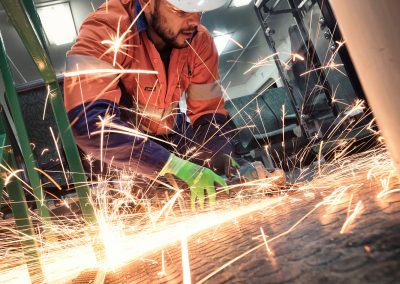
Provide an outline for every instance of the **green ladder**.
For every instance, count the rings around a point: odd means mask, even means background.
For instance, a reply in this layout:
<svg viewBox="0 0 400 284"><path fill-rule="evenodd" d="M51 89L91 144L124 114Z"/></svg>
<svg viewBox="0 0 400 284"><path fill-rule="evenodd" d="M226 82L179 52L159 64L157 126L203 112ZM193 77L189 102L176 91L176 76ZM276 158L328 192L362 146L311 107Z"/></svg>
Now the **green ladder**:
<svg viewBox="0 0 400 284"><path fill-rule="evenodd" d="M35 8L33 0L0 0L3 7L10 21L15 28L36 66L50 93L49 100L55 119L65 154L79 200L83 216L88 223L95 224L94 210L89 200L90 191L75 141L73 136L65 109L60 89L47 51L46 38L39 17ZM13 79L3 40L0 33L0 68L6 91L5 97L12 121L15 126L15 139L4 112L3 107L0 112L0 161L2 165L7 165L14 170L18 167L12 152L19 151L22 157L39 213L44 222L50 222L50 212L45 201L39 173L35 170L36 162L31 147ZM43 278L43 272L40 261L40 257L35 240L35 235L21 182L16 176L6 186L18 230L25 236L30 236L23 246L32 282L41 282ZM3 166L0 170L7 175L7 170ZM4 184L0 184L1 193Z"/></svg>

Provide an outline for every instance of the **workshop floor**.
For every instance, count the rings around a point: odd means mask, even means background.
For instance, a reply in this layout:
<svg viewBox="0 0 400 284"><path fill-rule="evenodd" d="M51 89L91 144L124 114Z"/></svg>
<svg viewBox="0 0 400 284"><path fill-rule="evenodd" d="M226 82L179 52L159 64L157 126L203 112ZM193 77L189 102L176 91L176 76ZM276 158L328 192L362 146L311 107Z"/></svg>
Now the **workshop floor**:
<svg viewBox="0 0 400 284"><path fill-rule="evenodd" d="M181 283L191 279L192 283L369 283L395 283L400 277L400 197L398 179L393 173L390 162L385 153L373 154L369 153L351 160L347 159L321 170L321 176L309 183L296 186L293 191L285 195L253 200L242 200L240 205L232 203L231 208L220 212L221 216L230 210L243 210L244 206L248 211L244 215L235 217L224 223L194 234L188 237L187 250L184 241L176 241L172 244L142 256L118 269L101 275L98 271L87 269L69 283L88 283L97 279L98 283Z"/></svg>

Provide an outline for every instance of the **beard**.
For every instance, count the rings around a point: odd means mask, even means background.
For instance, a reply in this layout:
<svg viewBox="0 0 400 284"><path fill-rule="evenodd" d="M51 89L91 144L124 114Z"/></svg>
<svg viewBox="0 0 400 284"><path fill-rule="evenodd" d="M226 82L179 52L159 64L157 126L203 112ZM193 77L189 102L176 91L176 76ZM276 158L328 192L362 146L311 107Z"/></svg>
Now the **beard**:
<svg viewBox="0 0 400 284"><path fill-rule="evenodd" d="M181 29L175 34L171 29L167 28L167 21L159 12L159 4L157 0L154 12L151 16L151 22L150 24L152 28L158 35L166 44L167 46L178 49L186 48L192 40L194 36L197 32L197 26L191 26L185 29ZM194 31L192 38L187 40L187 42L181 43L178 42L178 36L186 32L190 32Z"/></svg>

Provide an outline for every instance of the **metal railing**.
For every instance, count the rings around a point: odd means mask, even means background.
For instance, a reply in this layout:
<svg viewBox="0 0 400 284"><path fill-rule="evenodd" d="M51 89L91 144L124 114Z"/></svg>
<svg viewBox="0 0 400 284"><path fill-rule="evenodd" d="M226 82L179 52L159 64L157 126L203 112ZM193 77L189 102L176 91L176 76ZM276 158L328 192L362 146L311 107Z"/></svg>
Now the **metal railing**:
<svg viewBox="0 0 400 284"><path fill-rule="evenodd" d="M80 203L83 216L87 222L94 223L95 219L93 207L89 200L90 191L74 138L72 133L55 72L54 71L47 50L45 33L34 5L33 0L0 0L7 15L33 60L48 90L48 100L52 109L70 171ZM15 140L11 129L8 125L4 113L0 112L0 142L4 145L0 148L1 162L5 162L12 168L16 169L17 165L14 157L7 145L12 144L10 149L20 151L24 165L40 216L45 220L50 220L50 213L45 201L41 180L36 168L36 162L31 147L16 90L13 81L12 75L3 41L0 33L0 67L6 91L5 97L11 116L12 122L15 126ZM30 275L32 282L40 282L44 279L40 261L40 256L35 242L34 231L26 202L24 191L18 179L14 178L6 185L18 230L25 236L29 236L23 246ZM2 189L5 184L0 184ZM16 143L11 143L13 139Z"/></svg>

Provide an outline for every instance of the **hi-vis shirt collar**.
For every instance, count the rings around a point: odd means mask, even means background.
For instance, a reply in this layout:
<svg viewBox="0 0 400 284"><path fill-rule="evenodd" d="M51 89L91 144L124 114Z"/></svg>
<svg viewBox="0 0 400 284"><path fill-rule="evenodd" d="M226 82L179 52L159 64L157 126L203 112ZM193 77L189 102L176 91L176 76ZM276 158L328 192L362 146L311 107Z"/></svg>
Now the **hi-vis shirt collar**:
<svg viewBox="0 0 400 284"><path fill-rule="evenodd" d="M143 12L139 17L137 21L137 26L138 32L146 31L148 27L145 17ZM135 18L142 10L142 8L138 0L137 3L135 7Z"/></svg>

